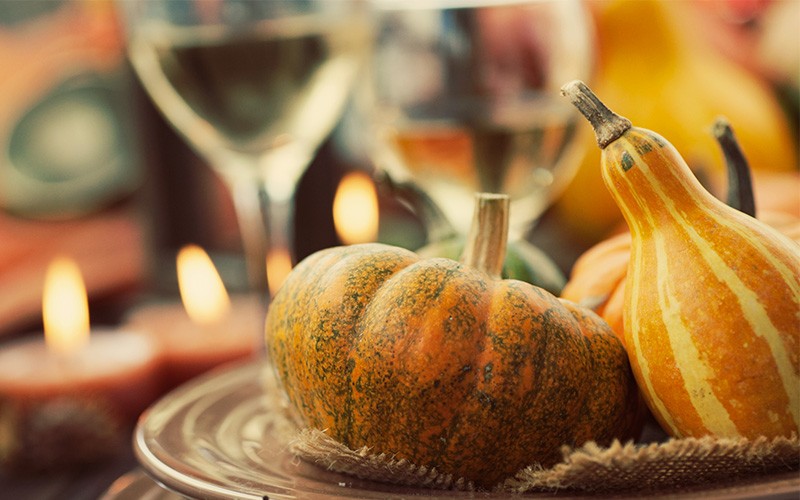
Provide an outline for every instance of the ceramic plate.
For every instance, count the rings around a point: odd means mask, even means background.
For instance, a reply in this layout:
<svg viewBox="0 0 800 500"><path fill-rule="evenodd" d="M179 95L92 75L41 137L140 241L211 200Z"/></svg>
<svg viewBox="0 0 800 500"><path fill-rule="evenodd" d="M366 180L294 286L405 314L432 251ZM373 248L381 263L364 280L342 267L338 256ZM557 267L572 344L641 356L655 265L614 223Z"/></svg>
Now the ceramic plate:
<svg viewBox="0 0 800 500"><path fill-rule="evenodd" d="M265 362L231 365L201 377L167 395L142 415L134 435L134 450L143 468L155 481L180 494L194 498L215 499L237 499L340 498L371 499L404 498L508 498L490 493L462 492L442 492L425 489L414 489L366 481L326 470L297 459L286 450L286 440L278 437L275 423L276 401L280 401L277 388L271 380ZM772 478L770 482L692 491L690 496L701 495L705 498L798 498L800 480L796 473ZM570 498L568 493L523 495L524 498Z"/></svg>
<svg viewBox="0 0 800 500"><path fill-rule="evenodd" d="M331 472L299 460L285 449L286 440L277 438L273 424L275 408L270 408L276 399L270 392L279 390L270 381L264 362L238 365L213 372L177 389L158 402L142 415L134 435L134 451L143 468L157 481L174 491L193 498L224 499L352 498L361 499L382 499L415 496L435 497L436 491L394 486L371 482ZM449 494L447 498L490 496L465 492Z"/></svg>

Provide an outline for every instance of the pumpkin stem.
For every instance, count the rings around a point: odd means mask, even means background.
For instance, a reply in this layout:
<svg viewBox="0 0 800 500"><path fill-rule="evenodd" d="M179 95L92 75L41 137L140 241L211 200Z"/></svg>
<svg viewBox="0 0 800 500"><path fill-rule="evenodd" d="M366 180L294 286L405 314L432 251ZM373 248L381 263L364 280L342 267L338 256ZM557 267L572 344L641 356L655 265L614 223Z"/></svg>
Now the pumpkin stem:
<svg viewBox="0 0 800 500"><path fill-rule="evenodd" d="M442 241L456 236L457 232L440 208L427 194L414 183L410 181L399 181L395 179L385 171L378 171L375 175L378 186L385 188L389 194L421 218L426 230L426 235L429 242Z"/></svg>
<svg viewBox="0 0 800 500"><path fill-rule="evenodd" d="M592 92L586 84L579 80L575 80L564 85L561 89L562 95L568 97L573 105L579 110L590 123L594 130L599 147L603 149L621 136L633 126L630 120L614 113Z"/></svg>
<svg viewBox="0 0 800 500"><path fill-rule="evenodd" d="M728 188L726 203L730 206L754 218L756 210L749 164L737 140L730 124L725 117L718 117L713 124L712 131L714 136L721 148L726 161Z"/></svg>
<svg viewBox="0 0 800 500"><path fill-rule="evenodd" d="M497 279L501 277L506 251L508 233L510 200L508 195L491 193L476 193L475 198L476 202L472 223L467 237L466 244L460 259L461 263L478 269Z"/></svg>

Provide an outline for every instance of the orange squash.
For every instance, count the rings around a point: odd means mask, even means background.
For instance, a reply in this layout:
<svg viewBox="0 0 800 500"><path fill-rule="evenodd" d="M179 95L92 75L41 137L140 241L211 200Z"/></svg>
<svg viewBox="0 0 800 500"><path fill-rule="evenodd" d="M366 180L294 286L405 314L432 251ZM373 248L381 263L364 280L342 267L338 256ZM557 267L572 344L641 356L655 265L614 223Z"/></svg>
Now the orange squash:
<svg viewBox="0 0 800 500"><path fill-rule="evenodd" d="M725 204L703 189L675 148L656 132L632 126L630 121L611 112L582 82L570 82L562 90L593 125L601 151L601 169L606 186L620 208L631 231L631 252L626 279L624 313L625 341L636 379L651 411L665 430L675 436L790 436L800 429L800 246L771 227Z"/></svg>
<svg viewBox="0 0 800 500"><path fill-rule="evenodd" d="M630 259L631 236L629 232L623 232L607 239L590 248L577 259L571 271L569 280L562 291L561 297L593 310L597 314L601 316L624 343L623 313L625 286L625 280Z"/></svg>
<svg viewBox="0 0 800 500"><path fill-rule="evenodd" d="M630 258L630 233L624 232L615 235L597 244L582 254L575 263L571 271L569 280L562 290L561 297L575 302L594 311L606 321L624 342L623 314L625 279ZM715 135L725 155L729 181L728 205L752 216L755 216L755 201L750 176L749 165L733 135L732 129L726 120L718 120L714 127ZM769 211L759 211L759 219L774 227L791 239L800 244L800 217L793 215L790 208L789 212ZM787 184L799 188L791 183L792 178L782 178L782 190ZM764 199L768 199L765 192Z"/></svg>
<svg viewBox="0 0 800 500"><path fill-rule="evenodd" d="M474 224L461 262L443 258L425 258L401 248L376 243L326 249L307 257L294 269L272 302L267 316L266 339L269 355L300 423L323 431L354 450L367 445L373 453L384 453L466 479L481 487L490 487L534 462L549 466L561 459L560 446L632 438L638 431L638 393L623 346L599 316L525 282L500 278L507 235L508 198L503 195L481 195L478 199Z"/></svg>

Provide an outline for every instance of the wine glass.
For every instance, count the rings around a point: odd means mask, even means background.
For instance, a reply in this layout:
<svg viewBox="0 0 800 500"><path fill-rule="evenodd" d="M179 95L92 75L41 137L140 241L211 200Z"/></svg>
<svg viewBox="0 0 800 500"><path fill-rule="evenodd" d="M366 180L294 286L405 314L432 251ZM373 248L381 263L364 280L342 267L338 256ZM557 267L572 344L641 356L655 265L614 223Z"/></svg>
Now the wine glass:
<svg viewBox="0 0 800 500"><path fill-rule="evenodd" d="M292 232L296 186L319 146L338 121L369 47L371 20L367 3L355 0L120 0L130 60L144 87L154 103L191 146L205 158L229 188L237 214L251 284L256 290L274 293L292 267Z"/></svg>
<svg viewBox="0 0 800 500"><path fill-rule="evenodd" d="M592 68L591 23L581 0L406 0L374 0L377 19L368 96L360 105L370 116L363 121L376 130L373 157L378 169L396 184L412 182L432 199L460 235L467 232L472 214L473 195L477 191L504 193L511 197L509 238L523 238L552 201L563 190L576 171L582 141L578 133L579 117L559 93L562 83L577 78L588 79Z"/></svg>

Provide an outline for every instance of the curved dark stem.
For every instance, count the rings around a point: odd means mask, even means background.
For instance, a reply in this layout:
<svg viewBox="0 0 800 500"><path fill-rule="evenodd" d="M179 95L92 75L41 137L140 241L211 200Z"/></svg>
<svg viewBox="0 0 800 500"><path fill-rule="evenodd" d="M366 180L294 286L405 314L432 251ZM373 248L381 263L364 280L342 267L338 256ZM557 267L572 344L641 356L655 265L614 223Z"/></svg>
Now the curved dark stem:
<svg viewBox="0 0 800 500"><path fill-rule="evenodd" d="M749 164L734 134L729 122L724 117L720 117L715 120L712 128L713 134L720 146L725 158L727 171L728 189L726 204L754 218L756 210Z"/></svg>

